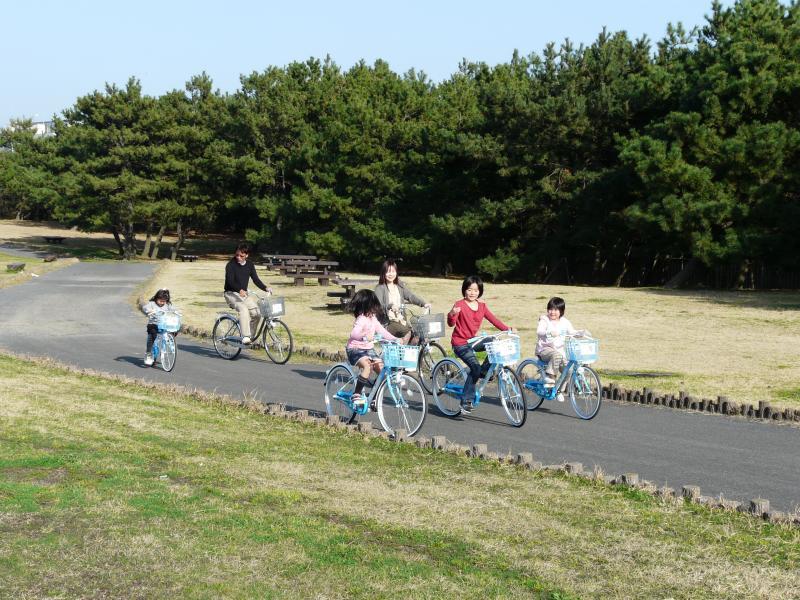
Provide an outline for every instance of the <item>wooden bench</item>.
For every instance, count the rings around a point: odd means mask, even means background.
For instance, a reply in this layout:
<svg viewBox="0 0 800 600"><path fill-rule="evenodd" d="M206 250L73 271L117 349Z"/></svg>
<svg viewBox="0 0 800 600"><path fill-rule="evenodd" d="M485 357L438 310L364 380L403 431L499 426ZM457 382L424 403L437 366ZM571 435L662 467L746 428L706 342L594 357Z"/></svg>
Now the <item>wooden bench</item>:
<svg viewBox="0 0 800 600"><path fill-rule="evenodd" d="M44 239L46 243L57 244L63 244L64 240L66 239L65 237L55 236L43 236L43 240Z"/></svg>
<svg viewBox="0 0 800 600"><path fill-rule="evenodd" d="M305 278L316 278L320 286L328 286L331 279L336 277L337 273L327 273L320 271L303 271L293 275L294 285L300 287L305 285Z"/></svg>
<svg viewBox="0 0 800 600"><path fill-rule="evenodd" d="M193 262L197 260L199 256L195 255L180 255L179 257L182 263L183 262Z"/></svg>
<svg viewBox="0 0 800 600"><path fill-rule="evenodd" d="M17 272L21 271L25 268L26 264L27 263L10 263L8 264L7 265L7 271L10 272Z"/></svg>
<svg viewBox="0 0 800 600"><path fill-rule="evenodd" d="M269 271L270 270L275 267L281 267L288 261L303 261L316 260L318 256L312 255L300 255L278 254L269 254L263 253L262 255L263 263Z"/></svg>
<svg viewBox="0 0 800 600"><path fill-rule="evenodd" d="M331 297L339 297L341 306L345 307L354 296L357 287L362 288L366 287L372 289L377 285L378 281L377 279L361 279L339 278L337 277L331 280L336 284L341 286L344 288L344 292L328 292L327 295Z"/></svg>

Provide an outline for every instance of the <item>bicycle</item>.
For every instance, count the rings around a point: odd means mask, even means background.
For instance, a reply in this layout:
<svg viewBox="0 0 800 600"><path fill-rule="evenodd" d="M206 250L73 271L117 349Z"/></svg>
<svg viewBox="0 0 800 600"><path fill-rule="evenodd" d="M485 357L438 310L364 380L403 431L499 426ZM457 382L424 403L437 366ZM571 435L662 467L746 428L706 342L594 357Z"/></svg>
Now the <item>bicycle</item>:
<svg viewBox="0 0 800 600"><path fill-rule="evenodd" d="M581 336L567 336L566 341L567 357L568 361L557 381L553 383L547 383L545 370L548 364L536 358L523 360L518 366L517 373L525 389L529 392L526 404L528 410L536 410L546 399L551 401L557 398L559 391L569 378L568 389L570 401L575 412L581 419L588 420L594 418L600 409L602 390L597 372L587 365L597 361L598 355L599 341L586 335Z"/></svg>
<svg viewBox="0 0 800 600"><path fill-rule="evenodd" d="M478 407L486 385L496 377L498 381L499 398L511 426L520 427L526 422L527 413L522 386L516 373L511 367L520 358L520 344L518 335L508 332L503 332L494 336L479 335L467 341L475 348L484 343L490 365L488 372L475 383L475 397L472 407ZM433 370L432 377L433 396L439 411L449 417L454 417L461 414L464 387L470 374L470 370L452 358L446 358L438 361Z"/></svg>
<svg viewBox="0 0 800 600"><path fill-rule="evenodd" d="M269 294L265 297L257 296L261 318L252 339L256 340L261 337L264 350L271 361L277 364L284 364L290 359L293 349L293 338L290 329L279 317L285 316L285 302L283 297L273 297ZM241 343L241 327L238 315L230 312L224 312L218 316L213 327L212 336L214 347L219 356L227 360L232 360L238 357L242 350L246 345Z"/></svg>
<svg viewBox="0 0 800 600"><path fill-rule="evenodd" d="M159 316L156 324L157 328L157 335L154 341L152 351L154 365L157 361L165 372L171 372L175 366L177 355L177 348L174 336L173 334L179 331L181 326L181 314L175 311L157 311Z"/></svg>
<svg viewBox="0 0 800 600"><path fill-rule="evenodd" d="M445 322L443 313L430 315L430 307L426 308L424 313L420 315L413 312L407 305L403 304L401 309L412 329L414 335L419 338L420 351L417 367L418 379L427 393L432 393L432 370L437 362L447 357L447 352L439 343L433 340L443 337L445 333Z"/></svg>
<svg viewBox="0 0 800 600"><path fill-rule="evenodd" d="M354 422L357 416L366 414L371 410L375 410L382 426L390 435L396 435L398 429L405 429L408 436L416 434L423 425L427 412L427 400L424 390L418 381L405 373L404 370L414 370L418 362L419 347L387 342L383 341L383 367L377 377L365 402L354 404L352 397L354 393L358 374L357 370L348 363L339 363L333 366L327 371L323 385L326 411L328 415L337 416L346 424Z"/></svg>

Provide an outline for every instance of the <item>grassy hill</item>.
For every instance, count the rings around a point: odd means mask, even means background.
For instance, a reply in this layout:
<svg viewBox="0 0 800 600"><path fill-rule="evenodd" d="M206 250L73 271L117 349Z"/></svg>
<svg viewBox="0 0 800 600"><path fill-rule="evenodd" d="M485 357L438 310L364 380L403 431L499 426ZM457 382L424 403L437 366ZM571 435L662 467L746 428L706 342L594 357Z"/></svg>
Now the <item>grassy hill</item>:
<svg viewBox="0 0 800 600"><path fill-rule="evenodd" d="M640 492L568 477L534 472L261 415L212 398L74 372L56 366L0 355L0 593L5 597L275 597L298 598L453 597L464 598L673 597L688 598L797 597L800 586L800 531L698 506L664 503Z"/></svg>

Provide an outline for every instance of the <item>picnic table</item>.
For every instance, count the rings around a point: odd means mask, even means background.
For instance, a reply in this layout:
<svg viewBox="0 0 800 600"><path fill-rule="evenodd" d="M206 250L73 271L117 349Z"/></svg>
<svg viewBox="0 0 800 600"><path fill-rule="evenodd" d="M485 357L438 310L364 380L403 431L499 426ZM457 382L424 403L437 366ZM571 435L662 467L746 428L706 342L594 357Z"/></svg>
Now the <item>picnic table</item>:
<svg viewBox="0 0 800 600"><path fill-rule="evenodd" d="M270 270L274 267L281 267L286 261L297 260L303 260L307 261L312 260L316 260L318 256L312 255L280 254L273 254L263 253L261 256L268 270Z"/></svg>
<svg viewBox="0 0 800 600"><path fill-rule="evenodd" d="M195 255L180 255L179 257L182 263L183 262L187 262L185 261L193 262L197 260L199 256Z"/></svg>
<svg viewBox="0 0 800 600"><path fill-rule="evenodd" d="M63 244L64 240L66 239L65 237L57 236L42 236L46 243L57 244Z"/></svg>
<svg viewBox="0 0 800 600"><path fill-rule="evenodd" d="M279 268L281 274L286 276L293 277L295 286L303 286L307 277L317 278L319 285L328 286L331 279L338 276L332 269L339 266L339 261L315 260L298 260L294 259L285 261Z"/></svg>
<svg viewBox="0 0 800 600"><path fill-rule="evenodd" d="M338 278L331 279L334 283L343 287L345 291L343 292L328 292L326 296L333 297L339 297L341 306L345 307L354 296L357 288L362 288L366 287L372 289L377 285L378 281L377 279L362 279Z"/></svg>

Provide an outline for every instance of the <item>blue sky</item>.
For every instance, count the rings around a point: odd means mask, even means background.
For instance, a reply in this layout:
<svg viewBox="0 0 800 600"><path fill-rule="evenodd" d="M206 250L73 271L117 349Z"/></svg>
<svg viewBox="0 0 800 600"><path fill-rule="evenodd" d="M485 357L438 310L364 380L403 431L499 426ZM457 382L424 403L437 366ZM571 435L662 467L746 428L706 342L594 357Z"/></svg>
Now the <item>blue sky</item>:
<svg viewBox="0 0 800 600"><path fill-rule="evenodd" d="M413 67L438 82L454 74L462 58L494 64L507 62L516 48L524 55L541 51L548 42L569 38L576 43L590 44L605 25L610 31L626 30L633 39L645 34L654 42L663 36L667 23L683 22L687 27L703 24L711 6L711 0L547 0L477 2L473 0L411 0L389 3L341 0L337 2L283 1L137 0L133 2L75 0L33 0L5 3L0 11L0 126L6 126L10 118L26 117L44 121L72 105L77 97L102 88L106 82L124 84L131 75L140 79L146 94L157 95L182 86L192 75L207 71L219 90L230 92L238 88L240 74L264 70L267 66L329 55L344 69L363 59L370 63L379 57L387 61L395 72L404 72Z"/></svg>

